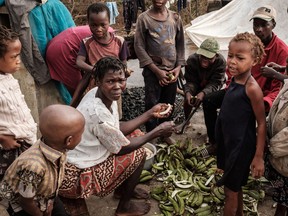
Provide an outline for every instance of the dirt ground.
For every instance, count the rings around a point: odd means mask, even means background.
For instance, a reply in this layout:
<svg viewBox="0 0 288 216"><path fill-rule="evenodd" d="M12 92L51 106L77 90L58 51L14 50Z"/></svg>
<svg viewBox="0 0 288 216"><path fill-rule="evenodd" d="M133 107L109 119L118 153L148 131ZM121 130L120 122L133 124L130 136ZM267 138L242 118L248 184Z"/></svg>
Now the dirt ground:
<svg viewBox="0 0 288 216"><path fill-rule="evenodd" d="M203 110L201 108L192 118L192 126L185 130L184 134L180 135L174 134L171 136L176 140L180 140L191 139L193 144L198 144L196 145L203 144L206 140L206 128L204 122L203 114ZM104 198L92 197L87 200L88 209L91 216L110 216L114 215L116 208L118 204L118 200L115 199L110 195ZM274 203L272 199L267 194L264 200L259 206L258 209L258 216L270 216L274 215L275 210L276 209L272 207ZM151 198L149 200L151 203L151 209L147 216L160 215L160 211L158 207L158 202L157 202ZM146 184L139 184L139 186L146 189L146 190L150 190L151 186L157 184L156 180L152 180Z"/></svg>

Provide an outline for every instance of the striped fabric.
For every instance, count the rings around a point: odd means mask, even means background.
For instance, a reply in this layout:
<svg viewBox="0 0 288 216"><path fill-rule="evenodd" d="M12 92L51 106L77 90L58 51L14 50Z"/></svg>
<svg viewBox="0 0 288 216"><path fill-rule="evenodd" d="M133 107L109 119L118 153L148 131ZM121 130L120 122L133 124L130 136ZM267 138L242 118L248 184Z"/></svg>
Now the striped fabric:
<svg viewBox="0 0 288 216"><path fill-rule="evenodd" d="M24 96L21 92L19 84L17 80L10 74L0 74L0 108L1 106L0 113L0 134L10 135L14 135L16 139L20 139L24 140L28 143L34 144L36 141L37 126L25 101Z"/></svg>
<svg viewBox="0 0 288 216"><path fill-rule="evenodd" d="M39 140L36 143L18 157L7 170L3 180L0 185L0 197L9 201L15 213L22 210L18 202L18 195L20 194L24 197L29 198L33 197L40 207L41 211L45 211L47 206L48 200L53 199L58 193L59 186L61 185L64 175L64 167L66 159L66 154L58 151L50 147Z"/></svg>

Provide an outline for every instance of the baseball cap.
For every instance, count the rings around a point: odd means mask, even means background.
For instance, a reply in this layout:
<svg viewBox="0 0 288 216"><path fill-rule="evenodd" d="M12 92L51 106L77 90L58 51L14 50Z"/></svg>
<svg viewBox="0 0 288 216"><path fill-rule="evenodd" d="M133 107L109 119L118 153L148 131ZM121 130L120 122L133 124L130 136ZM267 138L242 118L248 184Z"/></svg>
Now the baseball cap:
<svg viewBox="0 0 288 216"><path fill-rule="evenodd" d="M204 56L208 58L213 58L219 51L219 45L215 38L207 38L201 43L200 47L197 51L196 53L200 55Z"/></svg>
<svg viewBox="0 0 288 216"><path fill-rule="evenodd" d="M260 7L259 7L254 13L251 19L249 20L255 19L253 18L257 18L267 21L271 21L273 18L276 22L275 18L276 20L276 11L273 7L269 5L264 5L266 6Z"/></svg>

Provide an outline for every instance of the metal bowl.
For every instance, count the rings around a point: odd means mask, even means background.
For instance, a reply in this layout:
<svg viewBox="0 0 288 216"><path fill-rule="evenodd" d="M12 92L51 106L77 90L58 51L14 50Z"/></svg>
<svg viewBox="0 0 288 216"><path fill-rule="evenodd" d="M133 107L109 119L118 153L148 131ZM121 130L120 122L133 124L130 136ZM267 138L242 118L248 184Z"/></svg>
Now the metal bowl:
<svg viewBox="0 0 288 216"><path fill-rule="evenodd" d="M154 145L150 143L147 143L143 145L143 147L148 149L153 153L149 156L146 155L146 160L144 165L144 169L146 170L150 170L152 167L153 162L154 164L154 159L157 152L157 150L155 146L156 145Z"/></svg>

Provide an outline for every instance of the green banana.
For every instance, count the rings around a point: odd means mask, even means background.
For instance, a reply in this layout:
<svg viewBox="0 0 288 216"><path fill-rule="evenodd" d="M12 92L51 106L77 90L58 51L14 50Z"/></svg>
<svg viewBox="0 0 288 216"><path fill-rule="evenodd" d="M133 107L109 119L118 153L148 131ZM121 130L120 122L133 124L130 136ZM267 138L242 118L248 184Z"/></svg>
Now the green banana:
<svg viewBox="0 0 288 216"><path fill-rule="evenodd" d="M213 199L210 195L208 196L204 196L203 201L203 202L208 203L212 202L213 200Z"/></svg>
<svg viewBox="0 0 288 216"><path fill-rule="evenodd" d="M164 192L165 188L165 187L161 185L162 186L157 186L152 188L150 193L153 194L160 194Z"/></svg>
<svg viewBox="0 0 288 216"><path fill-rule="evenodd" d="M258 191L254 190L249 190L247 193L248 195L257 200L261 199L260 198L260 195Z"/></svg>
<svg viewBox="0 0 288 216"><path fill-rule="evenodd" d="M220 194L225 195L224 188L224 186L220 187L218 187L218 192L219 190Z"/></svg>
<svg viewBox="0 0 288 216"><path fill-rule="evenodd" d="M194 156L189 159L193 162L194 166L197 166L198 162L196 158L196 156L195 158Z"/></svg>
<svg viewBox="0 0 288 216"><path fill-rule="evenodd" d="M179 170L181 171L183 177L182 180L188 180L189 176L187 171L183 169Z"/></svg>
<svg viewBox="0 0 288 216"><path fill-rule="evenodd" d="M261 189L260 188L259 194L259 198L263 200L265 197L265 191Z"/></svg>
<svg viewBox="0 0 288 216"><path fill-rule="evenodd" d="M200 192L199 191L197 201L195 203L196 206L200 206L203 202L203 200L204 198L202 193Z"/></svg>
<svg viewBox="0 0 288 216"><path fill-rule="evenodd" d="M174 207L172 206L165 205L163 204L159 204L159 208L165 210L166 211L173 212L174 211Z"/></svg>
<svg viewBox="0 0 288 216"><path fill-rule="evenodd" d="M156 156L156 160L159 162L162 162L165 150L163 149L159 149L157 152Z"/></svg>
<svg viewBox="0 0 288 216"><path fill-rule="evenodd" d="M212 195L213 201L217 204L222 204L222 201L214 195L213 197Z"/></svg>
<svg viewBox="0 0 288 216"><path fill-rule="evenodd" d="M196 193L192 192L189 196L186 203L190 205L191 205L191 204L193 201Z"/></svg>
<svg viewBox="0 0 288 216"><path fill-rule="evenodd" d="M155 170L163 171L164 169L164 167L163 166L159 166L156 164L152 164L152 168L157 169Z"/></svg>
<svg viewBox="0 0 288 216"><path fill-rule="evenodd" d="M223 201L225 197L224 195L219 192L219 187L214 187L212 191L217 198L221 201Z"/></svg>
<svg viewBox="0 0 288 216"><path fill-rule="evenodd" d="M185 211L185 206L184 201L177 193L176 198L178 202L179 210L179 215L183 215Z"/></svg>
<svg viewBox="0 0 288 216"><path fill-rule="evenodd" d="M190 159L185 159L184 161L185 165L189 165L187 166L193 168L195 166L194 162Z"/></svg>
<svg viewBox="0 0 288 216"><path fill-rule="evenodd" d="M168 196L168 200L170 201L174 208L176 214L179 214L179 207L177 202L170 196Z"/></svg>
<svg viewBox="0 0 288 216"><path fill-rule="evenodd" d="M140 177L141 178L146 177L144 176L152 175L151 172L150 172L146 170L142 170Z"/></svg>
<svg viewBox="0 0 288 216"><path fill-rule="evenodd" d="M158 201L162 201L162 200L161 196L160 196L156 194L151 194L151 197L156 200Z"/></svg>
<svg viewBox="0 0 288 216"><path fill-rule="evenodd" d="M213 157L210 157L209 159L205 161L205 165L208 166L213 162L217 160Z"/></svg>
<svg viewBox="0 0 288 216"><path fill-rule="evenodd" d="M204 207L200 207L193 212L196 214L197 214L201 212L203 212L207 210L210 210L212 208L210 207L212 206L208 205Z"/></svg>
<svg viewBox="0 0 288 216"><path fill-rule="evenodd" d="M205 186L200 179L198 182L197 180L197 185L199 186L201 190L206 191L210 191L210 187Z"/></svg>
<svg viewBox="0 0 288 216"><path fill-rule="evenodd" d="M170 212L162 209L161 211L164 215L165 216L172 216L174 215Z"/></svg>
<svg viewBox="0 0 288 216"><path fill-rule="evenodd" d="M183 159L184 161L184 157L181 151L177 148L175 149L176 153L175 151L176 154L174 155L178 158L180 158L178 159L182 161Z"/></svg>
<svg viewBox="0 0 288 216"><path fill-rule="evenodd" d="M198 216L210 216L211 214L211 209L208 209L208 210L200 212L201 213L195 214Z"/></svg>
<svg viewBox="0 0 288 216"><path fill-rule="evenodd" d="M171 160L168 160L168 169L171 170L175 170L174 166L173 165Z"/></svg>
<svg viewBox="0 0 288 216"><path fill-rule="evenodd" d="M178 193L178 194L180 197L184 197L190 194L191 191L189 190L183 190Z"/></svg>
<svg viewBox="0 0 288 216"><path fill-rule="evenodd" d="M191 201L191 206L194 207L195 206L197 201L198 201L198 198L200 193L197 191L198 192L194 192L194 196L192 202Z"/></svg>
<svg viewBox="0 0 288 216"><path fill-rule="evenodd" d="M145 177L140 178L139 182L142 183L150 180L154 177L151 175L146 175L148 176L143 176Z"/></svg>

